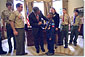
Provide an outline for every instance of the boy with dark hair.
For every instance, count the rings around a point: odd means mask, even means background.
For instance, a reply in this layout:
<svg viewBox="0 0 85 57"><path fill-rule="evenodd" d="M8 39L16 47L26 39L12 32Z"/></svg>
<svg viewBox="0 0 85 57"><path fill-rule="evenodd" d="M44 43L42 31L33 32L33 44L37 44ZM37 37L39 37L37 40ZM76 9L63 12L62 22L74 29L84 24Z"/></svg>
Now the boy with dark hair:
<svg viewBox="0 0 85 57"><path fill-rule="evenodd" d="M50 11L53 15L53 16L52 20L53 18L55 25L55 48L56 50L57 46L61 44L60 41L61 40L60 35L60 30L59 26L60 20L59 15L56 11L55 8L51 7L50 10Z"/></svg>
<svg viewBox="0 0 85 57"><path fill-rule="evenodd" d="M47 45L48 48L48 52L45 54L49 55L53 55L54 53L54 42L55 36L54 31L55 33L55 26L53 18L52 20L53 14L51 13L50 12L47 16L47 17L49 20L47 24L46 25L45 30L46 28L47 39L47 43L48 47Z"/></svg>
<svg viewBox="0 0 85 57"><path fill-rule="evenodd" d="M68 26L70 23L70 18L68 14L67 15L67 11L66 8L63 8L63 15L59 17L62 19L61 27L62 25L61 34L61 42L63 46L63 39L65 41L65 45L64 48L68 48L68 27L70 26Z"/></svg>
<svg viewBox="0 0 85 57"><path fill-rule="evenodd" d="M16 43L15 38L13 32L13 31L9 22L9 17L13 11L12 10L12 4L9 2L7 2L6 5L7 9L2 12L1 17L3 25L4 32L6 29L7 31L7 36L9 48L9 53L13 52L12 51L12 48L11 37L13 37L14 43L14 50L16 50Z"/></svg>
<svg viewBox="0 0 85 57"><path fill-rule="evenodd" d="M17 10L15 11L11 14L9 19L10 21L11 26L13 30L13 32L15 36L16 42L16 55L27 55L27 53L25 53L25 35L24 24L24 20L23 22L24 18L21 12L22 12L23 8L23 5L21 3L17 3L16 6Z"/></svg>
<svg viewBox="0 0 85 57"><path fill-rule="evenodd" d="M6 7L11 6L13 5L9 2L7 2L6 5Z"/></svg>
<svg viewBox="0 0 85 57"><path fill-rule="evenodd" d="M82 22L81 21L79 14L79 11L78 10L74 10L74 18L72 19L73 21L73 25L72 26L73 28L71 32L70 40L69 44L72 44L72 41L75 47L77 45L77 41L78 35L80 31ZM75 37L73 41L73 39L74 35Z"/></svg>

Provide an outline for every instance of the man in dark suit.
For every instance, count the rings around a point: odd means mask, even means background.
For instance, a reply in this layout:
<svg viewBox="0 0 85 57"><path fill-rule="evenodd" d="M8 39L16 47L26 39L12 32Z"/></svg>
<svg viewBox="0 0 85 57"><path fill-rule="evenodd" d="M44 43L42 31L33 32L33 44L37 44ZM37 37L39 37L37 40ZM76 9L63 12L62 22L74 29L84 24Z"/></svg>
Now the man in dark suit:
<svg viewBox="0 0 85 57"><path fill-rule="evenodd" d="M33 11L29 16L30 25L32 26L32 32L34 37L34 41L37 54L38 52L39 54L40 49L41 46L41 50L44 52L45 52L43 39L43 35L41 26L43 25L41 21L42 21L41 17L42 18L45 20L49 20L45 17L44 16L41 11L40 11L38 7L35 7L34 6ZM40 48L39 46L39 40L40 42Z"/></svg>

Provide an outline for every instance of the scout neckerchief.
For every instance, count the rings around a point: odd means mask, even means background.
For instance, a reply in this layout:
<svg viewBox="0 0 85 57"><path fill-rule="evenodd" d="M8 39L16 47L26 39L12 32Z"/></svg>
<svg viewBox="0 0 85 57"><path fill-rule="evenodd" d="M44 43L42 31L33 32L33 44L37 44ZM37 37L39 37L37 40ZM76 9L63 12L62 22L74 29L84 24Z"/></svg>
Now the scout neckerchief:
<svg viewBox="0 0 85 57"><path fill-rule="evenodd" d="M73 22L74 24L77 16L74 16L74 22Z"/></svg>

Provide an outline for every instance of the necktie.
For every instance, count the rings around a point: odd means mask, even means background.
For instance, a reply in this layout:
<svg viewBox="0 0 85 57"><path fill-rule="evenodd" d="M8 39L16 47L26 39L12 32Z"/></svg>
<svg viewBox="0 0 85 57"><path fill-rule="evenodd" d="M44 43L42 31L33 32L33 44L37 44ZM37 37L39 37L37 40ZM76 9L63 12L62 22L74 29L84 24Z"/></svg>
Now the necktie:
<svg viewBox="0 0 85 57"><path fill-rule="evenodd" d="M39 16L37 14L36 17L37 21L39 21Z"/></svg>
<svg viewBox="0 0 85 57"><path fill-rule="evenodd" d="M75 22L76 16L74 16L74 24Z"/></svg>
<svg viewBox="0 0 85 57"><path fill-rule="evenodd" d="M63 23L64 21L64 13L63 15Z"/></svg>

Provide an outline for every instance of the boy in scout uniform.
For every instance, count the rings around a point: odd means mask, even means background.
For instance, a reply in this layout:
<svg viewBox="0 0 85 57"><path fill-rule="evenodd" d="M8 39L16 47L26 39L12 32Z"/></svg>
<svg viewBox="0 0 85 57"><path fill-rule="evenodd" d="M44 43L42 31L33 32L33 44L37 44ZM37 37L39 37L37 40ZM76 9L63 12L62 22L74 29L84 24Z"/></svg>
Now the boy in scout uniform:
<svg viewBox="0 0 85 57"><path fill-rule="evenodd" d="M28 53L25 53L25 37L24 24L24 18L21 13L21 12L23 9L23 5L20 3L16 4L16 6L17 10L15 11L11 14L9 19L10 21L11 26L13 30L14 36L15 34L16 44L16 55L26 55Z"/></svg>
<svg viewBox="0 0 85 57"><path fill-rule="evenodd" d="M11 38L12 36L14 40L14 49L16 49L16 43L15 38L13 32L13 31L9 22L9 16L11 15L12 11L12 4L9 2L6 3L7 10L4 10L2 13L1 18L3 22L2 21L3 25L5 31L5 23L6 25L7 35L9 48L9 53L13 52L12 51L12 47Z"/></svg>
<svg viewBox="0 0 85 57"><path fill-rule="evenodd" d="M54 53L54 44L55 36L54 31L55 33L55 26L53 18L52 20L53 14L51 13L49 13L47 17L49 20L47 24L46 25L45 30L46 28L47 39L47 43L48 47L47 45L48 48L48 52L45 54L49 55L53 55Z"/></svg>
<svg viewBox="0 0 85 57"><path fill-rule="evenodd" d="M78 16L79 12L78 10L74 10L74 13L73 24L71 33L70 40L69 44L72 44L72 40L74 44L75 47L77 45L77 41L78 35L80 31L82 22L80 19L79 14ZM74 35L75 37L73 41L73 39Z"/></svg>
<svg viewBox="0 0 85 57"><path fill-rule="evenodd" d="M56 35L55 38L55 50L57 47L60 43L60 31L59 26L60 20L59 15L56 11L55 8L51 7L50 10L53 14L53 18L52 18L54 21L56 29L55 34Z"/></svg>
<svg viewBox="0 0 85 57"><path fill-rule="evenodd" d="M63 48L68 48L68 26L70 22L70 18L68 14L67 13L66 8L63 8L63 16L59 17L62 19L61 27L62 25L61 36L61 42L63 46L63 40L65 36L65 47Z"/></svg>

